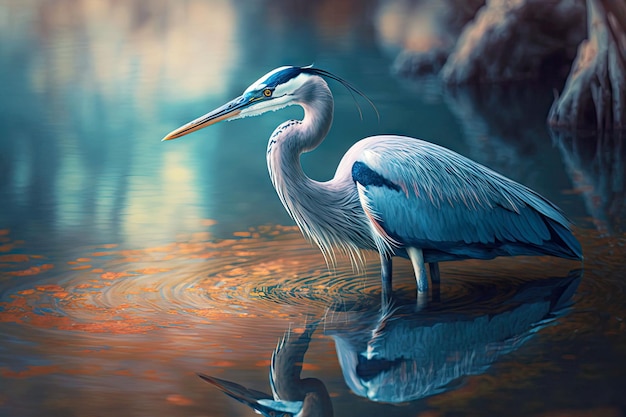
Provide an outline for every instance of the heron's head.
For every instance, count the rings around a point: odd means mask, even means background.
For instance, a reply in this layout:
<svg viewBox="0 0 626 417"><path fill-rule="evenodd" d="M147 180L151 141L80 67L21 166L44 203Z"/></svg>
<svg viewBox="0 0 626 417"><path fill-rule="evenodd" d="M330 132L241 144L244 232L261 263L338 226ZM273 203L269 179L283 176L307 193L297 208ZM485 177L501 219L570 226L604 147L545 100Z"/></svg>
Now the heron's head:
<svg viewBox="0 0 626 417"><path fill-rule="evenodd" d="M163 140L172 140L221 121L259 115L269 111L274 111L296 103L297 99L296 93L319 70L308 67L283 66L266 74L247 88L241 95L218 108L188 123L169 133Z"/></svg>
<svg viewBox="0 0 626 417"><path fill-rule="evenodd" d="M164 141L178 138L221 121L259 115L269 111L275 111L290 105L297 104L307 99L298 93L304 91L302 87L308 84L313 78L320 77L328 78L338 81L351 91L364 97L372 104L370 100L348 82L330 72L310 66L301 67L293 66L284 66L273 70L263 76L247 88L241 95L218 108L174 130L164 137Z"/></svg>

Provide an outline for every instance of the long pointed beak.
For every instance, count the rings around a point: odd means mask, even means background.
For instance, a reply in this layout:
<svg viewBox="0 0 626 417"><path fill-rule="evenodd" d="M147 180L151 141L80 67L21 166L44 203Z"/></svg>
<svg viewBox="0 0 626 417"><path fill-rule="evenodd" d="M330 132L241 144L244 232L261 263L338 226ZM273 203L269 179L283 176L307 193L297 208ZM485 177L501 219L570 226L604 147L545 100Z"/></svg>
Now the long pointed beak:
<svg viewBox="0 0 626 417"><path fill-rule="evenodd" d="M295 415L302 410L303 403L300 401L276 401L269 395L243 386L233 382L202 374L197 374L201 379L213 385L232 398L250 407L260 414L266 417L288 414Z"/></svg>
<svg viewBox="0 0 626 417"><path fill-rule="evenodd" d="M258 391L247 388L237 383L198 373L198 376L205 381L213 385L228 395L238 400L251 406L261 399L272 399L271 395Z"/></svg>
<svg viewBox="0 0 626 417"><path fill-rule="evenodd" d="M234 99L220 107L184 125L174 130L165 136L162 141L172 140L186 135L190 133L221 121L233 118L239 115L242 108L246 107L250 102L243 95Z"/></svg>

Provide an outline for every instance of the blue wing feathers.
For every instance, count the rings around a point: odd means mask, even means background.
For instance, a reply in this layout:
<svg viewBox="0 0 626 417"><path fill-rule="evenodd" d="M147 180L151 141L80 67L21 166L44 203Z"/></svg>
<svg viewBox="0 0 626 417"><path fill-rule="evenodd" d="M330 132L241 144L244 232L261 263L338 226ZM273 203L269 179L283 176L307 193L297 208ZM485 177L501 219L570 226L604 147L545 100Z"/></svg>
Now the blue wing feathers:
<svg viewBox="0 0 626 417"><path fill-rule="evenodd" d="M432 253L446 252L449 258L489 258L502 255L546 254L575 259L582 258L580 245L569 229L570 223L556 206L532 190L447 149L434 144L411 138L392 136L366 138L358 150L358 156L352 166L352 178L364 187L373 210L380 219L380 224L390 236L406 245L414 245Z"/></svg>
<svg viewBox="0 0 626 417"><path fill-rule="evenodd" d="M569 249L571 255L571 259L583 259L583 255L581 246L578 240L574 236L569 229L558 223L553 222L548 220L552 230L555 234L558 239L552 239L555 240L559 240L564 243L561 245Z"/></svg>

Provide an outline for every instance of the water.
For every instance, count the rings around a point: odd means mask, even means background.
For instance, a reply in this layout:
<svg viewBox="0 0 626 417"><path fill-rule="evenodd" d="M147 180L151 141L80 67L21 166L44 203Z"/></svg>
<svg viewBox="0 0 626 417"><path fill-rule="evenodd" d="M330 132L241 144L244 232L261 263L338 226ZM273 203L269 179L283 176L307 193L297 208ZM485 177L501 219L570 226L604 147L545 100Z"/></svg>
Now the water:
<svg viewBox="0 0 626 417"><path fill-rule="evenodd" d="M161 1L7 1L0 5L0 126L0 335L0 416L128 415L199 416L252 415L252 411L196 377L197 371L269 393L268 371L273 350L286 331L296 335L314 326L304 359L304 374L322 380L330 394L335 415L446 416L483 415L625 415L621 387L626 380L624 186L623 137L573 137L547 131L544 121L558 82L510 87L446 90L434 80L408 81L392 75L389 41L378 28L377 4L365 1L340 7L333 3ZM278 123L301 114L297 108L216 126L168 144L159 141L167 132L234 97L265 72L284 64L306 65L312 62L349 80L375 101L381 120L362 102L363 121L351 97L340 85L332 85L336 100L335 122L327 141L302 159L306 172L315 179L330 179L342 154L356 139L381 132L418 136L445 145L539 191L560 206L574 222L585 253L584 271L579 263L553 259L523 258L442 264L442 293L424 311L412 311L415 286L408 263L396 263L398 306L385 339L369 339L383 318L377 260L370 255L365 271L354 271L347 259L328 269L321 254L303 239L281 206L267 176L264 157L267 138ZM343 342L387 356L402 354L405 368L452 369L456 378L429 378L433 389L398 405L371 401L349 382L350 368L338 352ZM427 335L430 329L444 328L446 346ZM417 337L419 349L402 348L402 337ZM568 283L570 291L559 300L557 283ZM372 382L371 364L359 368Z"/></svg>

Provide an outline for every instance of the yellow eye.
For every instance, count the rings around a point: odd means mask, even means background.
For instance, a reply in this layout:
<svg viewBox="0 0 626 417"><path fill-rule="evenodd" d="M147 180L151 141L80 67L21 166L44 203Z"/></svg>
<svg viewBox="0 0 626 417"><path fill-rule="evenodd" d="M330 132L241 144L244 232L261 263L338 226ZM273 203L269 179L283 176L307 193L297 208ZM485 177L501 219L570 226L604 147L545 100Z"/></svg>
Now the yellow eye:
<svg viewBox="0 0 626 417"><path fill-rule="evenodd" d="M270 97L272 94L272 90L268 88L267 88L263 90L263 95L266 97Z"/></svg>

